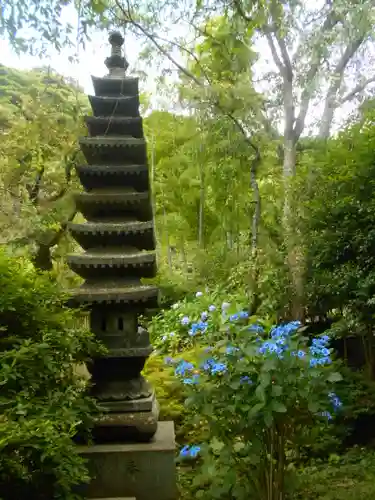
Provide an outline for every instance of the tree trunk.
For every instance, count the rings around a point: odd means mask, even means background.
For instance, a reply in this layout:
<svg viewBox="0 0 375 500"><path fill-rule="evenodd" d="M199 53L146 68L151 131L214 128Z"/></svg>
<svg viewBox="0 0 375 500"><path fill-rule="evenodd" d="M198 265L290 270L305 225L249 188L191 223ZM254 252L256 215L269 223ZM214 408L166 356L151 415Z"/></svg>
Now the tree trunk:
<svg viewBox="0 0 375 500"><path fill-rule="evenodd" d="M284 201L283 226L286 245L287 257L287 265L289 270L291 283L291 295L290 299L291 307L291 314L293 319L303 320L304 312L303 304L304 290L304 284L303 277L304 273L303 264L303 252L301 242L300 243L296 222L296 205L293 196L293 187L292 182L296 172L296 142L292 139L285 139L284 144L284 160L283 167L284 189L285 196Z"/></svg>
<svg viewBox="0 0 375 500"><path fill-rule="evenodd" d="M51 252L52 246L42 244L38 244L37 249L33 257L33 263L36 268L41 271L52 271L53 267L53 264Z"/></svg>
<svg viewBox="0 0 375 500"><path fill-rule="evenodd" d="M204 248L204 217L205 195L205 179L204 166L201 158L199 159L200 177L200 194L199 209L198 232L198 244L200 248Z"/></svg>

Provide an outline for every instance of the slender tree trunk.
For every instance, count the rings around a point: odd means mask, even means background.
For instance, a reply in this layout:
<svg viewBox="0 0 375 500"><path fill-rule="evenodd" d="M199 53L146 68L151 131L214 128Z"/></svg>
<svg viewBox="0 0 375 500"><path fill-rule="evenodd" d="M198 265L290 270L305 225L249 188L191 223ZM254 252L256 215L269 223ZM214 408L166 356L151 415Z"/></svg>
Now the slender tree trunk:
<svg viewBox="0 0 375 500"><path fill-rule="evenodd" d="M52 271L53 267L53 264L51 252L51 247L48 245L38 244L37 249L33 257L33 261L34 265L38 270L43 271Z"/></svg>
<svg viewBox="0 0 375 500"><path fill-rule="evenodd" d="M202 159L202 155L200 154L199 162L200 176L200 196L199 209L198 232L198 244L200 248L204 248L204 219L205 197L205 178L204 165ZM200 147L200 153L202 153L202 144Z"/></svg>
<svg viewBox="0 0 375 500"><path fill-rule="evenodd" d="M291 285L291 295L290 299L291 307L291 314L294 319L303 320L304 312L303 306L304 290L304 273L303 252L301 242L299 241L296 220L296 204L293 198L293 189L292 182L296 172L296 144L293 138L286 138L284 142L284 161L283 166L284 188L284 202L283 225L287 255L287 263L290 275Z"/></svg>

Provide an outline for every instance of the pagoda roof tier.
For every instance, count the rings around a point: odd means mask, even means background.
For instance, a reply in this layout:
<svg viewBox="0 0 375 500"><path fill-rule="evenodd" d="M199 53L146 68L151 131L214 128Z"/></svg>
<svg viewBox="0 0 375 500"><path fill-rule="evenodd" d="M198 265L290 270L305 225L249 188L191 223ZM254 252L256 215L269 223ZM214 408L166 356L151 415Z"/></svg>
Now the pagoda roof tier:
<svg viewBox="0 0 375 500"><path fill-rule="evenodd" d="M149 185L148 166L146 165L138 165L79 165L75 168L81 182L85 189L89 191L92 189L103 187L118 187L124 185L130 186L139 191L146 191Z"/></svg>
<svg viewBox="0 0 375 500"><path fill-rule="evenodd" d="M138 221L132 222L107 223L93 222L89 222L82 224L69 223L68 228L73 237L83 249L88 250L96 248L102 248L103 252L109 245L117 247L128 246L132 246L141 250L151 250L155 249L155 241L153 221L142 222Z"/></svg>
<svg viewBox="0 0 375 500"><path fill-rule="evenodd" d="M112 116L108 117L96 116L86 116L85 121L88 128L89 134L91 137L98 136L113 136L111 135L119 136L124 135L131 136L135 138L144 138L142 117L124 117Z"/></svg>
<svg viewBox="0 0 375 500"><path fill-rule="evenodd" d="M92 76L92 81L96 97L97 96L114 96L114 97L126 95L129 96L135 96L139 94L139 78L135 77L114 78L104 77L98 77Z"/></svg>
<svg viewBox="0 0 375 500"><path fill-rule="evenodd" d="M101 251L87 253L79 255L67 255L67 262L70 268L84 279L98 279L102 280L104 277L111 279L152 278L156 276L156 255L155 251L141 251L130 253L125 253L123 249L121 253L111 253L101 249Z"/></svg>
<svg viewBox="0 0 375 500"><path fill-rule="evenodd" d="M93 113L93 115L98 117L123 116L136 117L140 116L139 109L140 102L139 101L139 95L131 96L123 96L125 95L117 97L109 96L88 96Z"/></svg>
<svg viewBox="0 0 375 500"><path fill-rule="evenodd" d="M134 217L135 220L147 221L152 219L152 209L149 192L125 191L116 190L118 191L112 191L81 193L77 193L75 196L76 207L84 216L89 221L107 221L109 217L126 217L130 218Z"/></svg>
<svg viewBox="0 0 375 500"><path fill-rule="evenodd" d="M72 291L71 302L82 305L99 304L121 304L136 305L142 303L145 308L153 308L158 306L158 288L151 285L139 285L121 286L117 283L99 284L94 284L90 285L84 284L79 288Z"/></svg>
<svg viewBox="0 0 375 500"><path fill-rule="evenodd" d="M124 164L124 159L127 164L147 164L147 156L146 143L144 139L136 138L129 136L97 136L95 137L81 137L79 141L81 149L86 159L89 164L114 165Z"/></svg>

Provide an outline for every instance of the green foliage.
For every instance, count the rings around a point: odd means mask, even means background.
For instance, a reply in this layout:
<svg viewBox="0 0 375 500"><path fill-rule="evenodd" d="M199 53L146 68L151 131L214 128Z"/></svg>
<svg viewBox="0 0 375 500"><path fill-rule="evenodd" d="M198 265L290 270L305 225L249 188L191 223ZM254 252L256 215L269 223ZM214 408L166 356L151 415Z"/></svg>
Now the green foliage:
<svg viewBox="0 0 375 500"><path fill-rule="evenodd" d="M297 493L293 496L293 500L355 500L359 499L368 500L374 498L375 492L375 455L373 451L366 451L362 449L353 449L350 453L341 457L337 455L333 455L330 459L329 463L319 463L301 470L298 475L297 488Z"/></svg>
<svg viewBox="0 0 375 500"><path fill-rule="evenodd" d="M85 383L75 372L75 365L83 362L98 349L91 334L80 326L78 313L65 307L66 297L52 278L47 275L38 274L26 259L10 259L2 249L0 255L0 320L1 324L0 341L0 499L9 500L24 498L46 499L57 498L63 499L74 498L72 487L88 479L83 459L78 455L72 440L78 429L83 433L91 426L93 412L96 408L94 402L85 395Z"/></svg>
<svg viewBox="0 0 375 500"><path fill-rule="evenodd" d="M148 325L148 329L151 335L152 341L158 352L165 353L177 353L180 351L196 347L200 343L205 343L207 327L213 332L219 330L223 322L222 311L222 305L227 306L225 301L230 301L231 305L228 302L228 306L235 310L246 307L246 297L237 293L229 295L219 289L212 291L206 290L203 292L199 291L194 294L190 293L181 300L173 304L170 309L165 309L153 317ZM192 335L191 324L204 323L203 329L197 329ZM207 317L211 318L209 324L205 322Z"/></svg>
<svg viewBox="0 0 375 500"><path fill-rule="evenodd" d="M267 322L260 323L239 308L241 301L221 304L220 297L198 292L196 299L183 301L152 320L153 339L158 343L159 350L173 354L175 359L166 356L165 363L175 367L175 374L182 381L181 394L187 394L186 411L191 419L210 432L201 434L202 441L191 441L198 436L193 432L189 437L189 443L202 444L202 462L191 486L200 498L246 498L275 499L288 488L287 480L291 463L297 459L302 443L311 442L312 434L307 434L305 429L327 419L328 413L322 418L319 414L328 410L330 403L328 394L341 378L329 358L330 350L324 347L326 339L317 340L309 350L303 335L293 332L298 326L291 324L270 330L270 338L266 332L271 328ZM195 345L195 356L185 360L183 349Z"/></svg>
<svg viewBox="0 0 375 500"><path fill-rule="evenodd" d="M33 255L35 264L42 270L51 270L53 266L53 254L58 261L58 244L64 241L66 223L74 217L76 212L71 198L71 187L78 187L73 168L81 159L76 138L83 133L82 113L87 113L87 99L72 81L64 78L47 68L23 72L0 66L0 127L4 129L0 149L1 156L0 167L1 214L0 218L1 238L2 242L12 246L15 251L27 251ZM8 114L2 114L2 110L6 110Z"/></svg>
<svg viewBox="0 0 375 500"><path fill-rule="evenodd" d="M186 389L175 376L173 366L165 362L165 356L160 354L154 354L148 359L144 372L145 377L148 379L155 389L158 402L160 406L160 413L159 420L164 421L173 420L175 427L177 443L182 446L189 440L196 442L200 442L206 439L208 434L208 428L203 426L203 421L199 421L195 418L193 413L186 407L185 402L187 395ZM183 358L194 363L202 354L202 349L198 347L194 349L188 350L183 352Z"/></svg>
<svg viewBox="0 0 375 500"><path fill-rule="evenodd" d="M308 228L311 287L310 306L314 313L323 314L330 310L338 308L350 310L352 313L362 315L369 321L372 313L372 297L375 289L374 262L375 235L374 230L375 207L372 194L374 186L374 159L375 131L373 125L373 113L371 111L363 122L355 124L339 135L337 139L331 141L324 150L318 147L305 156L305 176L309 176L313 186L319 186L319 190L311 189L306 223Z"/></svg>

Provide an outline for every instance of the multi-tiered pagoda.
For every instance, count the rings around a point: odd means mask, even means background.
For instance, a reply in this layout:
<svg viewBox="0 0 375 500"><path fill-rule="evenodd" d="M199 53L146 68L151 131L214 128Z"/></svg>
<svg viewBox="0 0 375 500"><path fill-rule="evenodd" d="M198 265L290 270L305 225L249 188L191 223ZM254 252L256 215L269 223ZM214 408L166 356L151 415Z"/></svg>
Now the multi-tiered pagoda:
<svg viewBox="0 0 375 500"><path fill-rule="evenodd" d="M104 415L94 430L95 442L126 441L146 441L152 438L157 429L158 409L153 390L141 374L146 360L152 350L147 331L139 326L138 318L147 309L157 307L158 288L141 283L142 278L154 277L156 272L156 260L154 230L146 150L142 121L139 112L139 100L138 79L124 76L128 65L122 54L123 37L118 33L112 33L109 39L112 46L111 56L104 61L110 74L103 78L93 77L95 96L89 97L94 116L85 117L89 136L80 139L80 146L88 164L78 166L76 170L85 191L76 195L76 206L87 221L81 224L71 223L70 232L83 249L84 253L67 257L70 267L86 281L74 294L75 301L90 308L90 328L107 348L109 353L93 360L90 370L93 384L93 393L105 411Z"/></svg>

